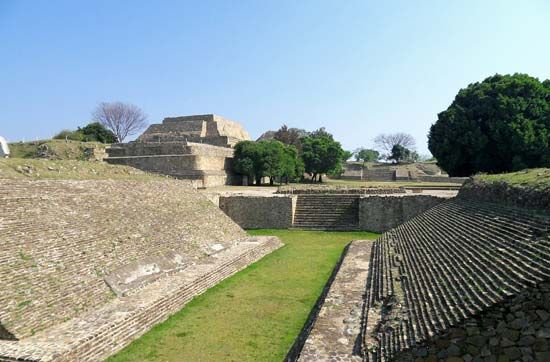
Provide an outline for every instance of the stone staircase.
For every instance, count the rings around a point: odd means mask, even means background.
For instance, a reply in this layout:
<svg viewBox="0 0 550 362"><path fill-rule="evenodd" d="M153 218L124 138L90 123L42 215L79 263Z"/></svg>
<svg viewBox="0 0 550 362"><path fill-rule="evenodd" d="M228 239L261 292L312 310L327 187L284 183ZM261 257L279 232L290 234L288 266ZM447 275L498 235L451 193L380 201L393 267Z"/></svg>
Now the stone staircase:
<svg viewBox="0 0 550 362"><path fill-rule="evenodd" d="M347 194L332 194L318 195L310 194L308 195L298 195L294 219L293 227L299 229L322 230L337 230L341 231L358 229L359 195Z"/></svg>
<svg viewBox="0 0 550 362"><path fill-rule="evenodd" d="M488 203L457 199L443 203L382 235L375 243L373 249L372 278L369 282L366 298L366 324L374 325L370 332L364 332L364 350L369 361L390 361L397 357L398 353L441 333L469 318L485 311L512 296L520 294L528 287L550 278L550 216Z"/></svg>

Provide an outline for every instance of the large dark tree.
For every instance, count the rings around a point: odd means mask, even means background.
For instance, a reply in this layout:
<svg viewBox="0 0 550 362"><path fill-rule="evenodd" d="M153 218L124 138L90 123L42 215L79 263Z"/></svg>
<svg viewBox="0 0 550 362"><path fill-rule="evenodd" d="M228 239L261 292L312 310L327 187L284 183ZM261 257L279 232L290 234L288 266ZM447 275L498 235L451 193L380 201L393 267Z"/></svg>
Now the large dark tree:
<svg viewBox="0 0 550 362"><path fill-rule="evenodd" d="M82 133L85 141L95 141L103 143L115 143L118 141L116 136L113 132L109 130L99 122L95 122L89 124L82 128L79 128L78 131Z"/></svg>
<svg viewBox="0 0 550 362"><path fill-rule="evenodd" d="M468 176L478 172L496 173L528 168L550 166L550 81L542 82L525 74L497 75L470 85L466 89L461 89L448 109L438 114L438 121L431 127L428 138L429 149L438 161L438 165L452 176Z"/></svg>
<svg viewBox="0 0 550 362"><path fill-rule="evenodd" d="M403 162L409 160L411 157L411 151L403 146L399 144L395 144L392 149L390 155L387 159L393 160L397 163Z"/></svg>

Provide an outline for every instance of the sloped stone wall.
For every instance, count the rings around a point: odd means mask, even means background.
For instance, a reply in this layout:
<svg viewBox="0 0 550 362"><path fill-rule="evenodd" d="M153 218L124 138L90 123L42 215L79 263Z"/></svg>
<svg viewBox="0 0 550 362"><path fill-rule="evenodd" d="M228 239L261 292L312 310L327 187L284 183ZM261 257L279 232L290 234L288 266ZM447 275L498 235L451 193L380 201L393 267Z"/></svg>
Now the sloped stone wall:
<svg viewBox="0 0 550 362"><path fill-rule="evenodd" d="M190 262L200 259L222 247L227 247L246 236L245 232L209 201L184 183L173 180L143 182L133 181L50 181L3 180L0 184L0 198L2 202L2 212L0 216L0 323L0 338L22 338L104 304L115 297L103 279L115 269L141 260L174 252L186 256Z"/></svg>
<svg viewBox="0 0 550 362"><path fill-rule="evenodd" d="M526 187L513 186L503 182L498 182L488 183L474 179L469 179L460 190L458 197L467 199L490 202L511 206L531 209L546 210L550 209L550 192Z"/></svg>
<svg viewBox="0 0 550 362"><path fill-rule="evenodd" d="M526 361L550 361L550 283L539 283L537 286L517 296L510 298L478 315L474 318L467 319L461 325L451 329L408 351L395 356L395 361L513 361L517 360Z"/></svg>

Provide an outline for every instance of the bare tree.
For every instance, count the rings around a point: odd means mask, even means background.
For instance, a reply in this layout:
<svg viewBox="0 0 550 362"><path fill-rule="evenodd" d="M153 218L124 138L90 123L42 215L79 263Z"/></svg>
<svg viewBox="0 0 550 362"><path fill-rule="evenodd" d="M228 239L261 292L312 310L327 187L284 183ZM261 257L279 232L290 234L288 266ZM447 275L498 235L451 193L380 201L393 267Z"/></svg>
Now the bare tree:
<svg viewBox="0 0 550 362"><path fill-rule="evenodd" d="M410 150L414 150L416 146L416 142L412 135L401 132L396 133L388 134L381 134L377 136L374 140L375 147L380 150L389 154L392 150L393 146L400 145Z"/></svg>
<svg viewBox="0 0 550 362"><path fill-rule="evenodd" d="M147 115L138 107L134 105L120 102L109 103L103 102L97 106L92 115L94 120L95 121L100 123L113 132L116 136L119 142L123 142L126 137L137 133L147 126Z"/></svg>

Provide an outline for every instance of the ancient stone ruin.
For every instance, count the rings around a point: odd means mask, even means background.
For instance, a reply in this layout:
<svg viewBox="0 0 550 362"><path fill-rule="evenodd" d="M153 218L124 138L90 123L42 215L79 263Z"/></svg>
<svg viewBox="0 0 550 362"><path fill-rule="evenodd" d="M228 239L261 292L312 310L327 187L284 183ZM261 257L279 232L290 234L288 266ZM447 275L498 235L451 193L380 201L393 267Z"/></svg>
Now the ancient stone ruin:
<svg viewBox="0 0 550 362"><path fill-rule="evenodd" d="M351 244L332 283L327 286L326 296L289 355L289 360L312 361L345 360L370 361L550 361L550 200L544 192L515 192L517 197L508 197L514 192L507 186L507 194L496 188L467 185L458 197L441 203L384 234L375 241L356 241Z"/></svg>
<svg viewBox="0 0 550 362"><path fill-rule="evenodd" d="M172 176L181 179L192 180L196 186L203 187L237 183L240 179L231 173L231 162L233 155L233 147L237 142L250 139L249 135L240 124L226 119L217 115L210 114L168 118L164 118L162 124L153 124L135 141L129 143L112 145L107 151L109 156L106 161L110 163L127 165L143 170Z"/></svg>
<svg viewBox="0 0 550 362"><path fill-rule="evenodd" d="M293 228L309 230L344 231L355 231L362 230L376 232L384 232L404 222L447 199L449 195L441 195L437 196L406 193L404 189L394 188L327 188L319 187L310 189L299 189L275 194L253 195L243 195L227 193L219 196L217 202L222 210L233 220L242 227L247 229L264 228Z"/></svg>
<svg viewBox="0 0 550 362"><path fill-rule="evenodd" d="M0 218L1 249L0 254L0 361L95 361L104 359L180 309L195 296L283 245L275 237L250 237L220 210L186 183L178 180L142 181L63 181L55 180L33 181L4 179L0 184L2 211Z"/></svg>
<svg viewBox="0 0 550 362"><path fill-rule="evenodd" d="M0 136L0 158L5 158L9 157L10 153L9 147L7 142L4 138Z"/></svg>

